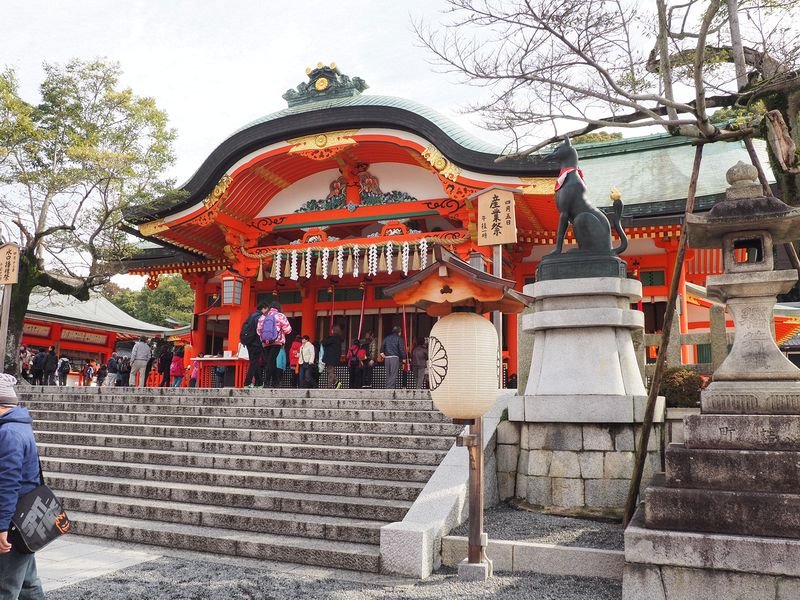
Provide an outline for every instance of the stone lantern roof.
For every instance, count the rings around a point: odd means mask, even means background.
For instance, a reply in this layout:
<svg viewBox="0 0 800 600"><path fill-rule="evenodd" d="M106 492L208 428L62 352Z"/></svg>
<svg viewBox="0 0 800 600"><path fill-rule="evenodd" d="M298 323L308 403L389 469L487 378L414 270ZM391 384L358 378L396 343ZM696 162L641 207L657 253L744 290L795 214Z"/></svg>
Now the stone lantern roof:
<svg viewBox="0 0 800 600"><path fill-rule="evenodd" d="M691 214L687 216L689 243L693 248L720 248L723 244L723 237L728 234L748 230L768 231L771 235L774 243L782 243L795 239L800 228L800 209L794 209L774 196L764 196L761 185L757 182L757 169L752 165L740 161L727 171L726 178L730 186L726 191L726 199L717 204L705 215Z"/></svg>

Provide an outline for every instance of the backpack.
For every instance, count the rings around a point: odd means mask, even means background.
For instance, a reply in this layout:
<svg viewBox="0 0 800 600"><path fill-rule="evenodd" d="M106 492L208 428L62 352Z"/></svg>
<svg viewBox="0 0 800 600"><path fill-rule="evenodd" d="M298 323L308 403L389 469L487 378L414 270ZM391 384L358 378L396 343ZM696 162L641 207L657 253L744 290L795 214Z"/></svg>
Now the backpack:
<svg viewBox="0 0 800 600"><path fill-rule="evenodd" d="M71 366L68 360L64 360L59 368L59 373L64 374L68 374L71 370Z"/></svg>
<svg viewBox="0 0 800 600"><path fill-rule="evenodd" d="M360 347L357 345L352 345L348 351L349 361L349 365L352 367L359 367L363 365L359 356Z"/></svg>
<svg viewBox="0 0 800 600"><path fill-rule="evenodd" d="M242 327L240 334L240 340L242 344L247 345L255 344L258 340L257 327L257 322L261 315L261 311L255 311L247 318Z"/></svg>
<svg viewBox="0 0 800 600"><path fill-rule="evenodd" d="M274 343L277 339L279 334L278 329L277 321L276 317L277 313L271 313L266 316L262 329L261 336L262 341L268 344Z"/></svg>

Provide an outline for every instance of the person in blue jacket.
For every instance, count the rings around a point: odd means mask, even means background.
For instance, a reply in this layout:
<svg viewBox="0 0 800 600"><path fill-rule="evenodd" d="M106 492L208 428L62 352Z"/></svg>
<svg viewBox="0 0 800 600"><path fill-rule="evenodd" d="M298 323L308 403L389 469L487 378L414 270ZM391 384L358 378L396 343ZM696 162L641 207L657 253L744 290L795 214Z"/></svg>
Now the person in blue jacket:
<svg viewBox="0 0 800 600"><path fill-rule="evenodd" d="M8 540L8 532L19 498L38 487L40 482L38 453L32 428L32 420L26 408L19 407L14 387L16 379L9 375L0 373L0 597L4 600L44 600L45 596L36 570L35 555L19 552Z"/></svg>

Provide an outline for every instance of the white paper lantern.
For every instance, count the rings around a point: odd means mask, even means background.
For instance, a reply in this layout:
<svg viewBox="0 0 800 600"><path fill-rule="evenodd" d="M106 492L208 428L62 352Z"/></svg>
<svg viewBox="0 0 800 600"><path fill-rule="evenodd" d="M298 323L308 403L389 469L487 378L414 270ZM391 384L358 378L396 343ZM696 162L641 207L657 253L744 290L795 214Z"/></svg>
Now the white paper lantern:
<svg viewBox="0 0 800 600"><path fill-rule="evenodd" d="M498 374L499 345L496 330L490 321L474 313L457 312L443 317L435 324L430 332L428 354L429 378L432 398L435 405L446 416L456 419L473 419L482 417L495 402L499 387Z"/></svg>

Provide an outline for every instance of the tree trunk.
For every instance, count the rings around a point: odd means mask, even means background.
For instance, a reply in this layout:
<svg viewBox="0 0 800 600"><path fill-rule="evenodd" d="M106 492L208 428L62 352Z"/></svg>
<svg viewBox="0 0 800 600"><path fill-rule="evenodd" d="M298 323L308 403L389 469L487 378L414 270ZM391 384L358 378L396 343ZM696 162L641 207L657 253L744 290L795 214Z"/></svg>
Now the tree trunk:
<svg viewBox="0 0 800 600"><path fill-rule="evenodd" d="M31 293L36 284L38 270L35 260L31 260L30 256L23 251L20 256L18 283L13 286L12 290L7 342L4 360L5 372L18 376L18 363L19 351L22 341L24 322L29 303Z"/></svg>
<svg viewBox="0 0 800 600"><path fill-rule="evenodd" d="M799 149L800 147L800 90L795 90L785 94L777 94L765 99L764 103L767 109L780 111L789 129L789 133ZM787 204L794 206L800 206L800 174L783 172L779 162L773 152L771 146L767 144L768 153L770 165L775 176L778 188L778 196ZM762 125L763 138L767 139L766 121Z"/></svg>

